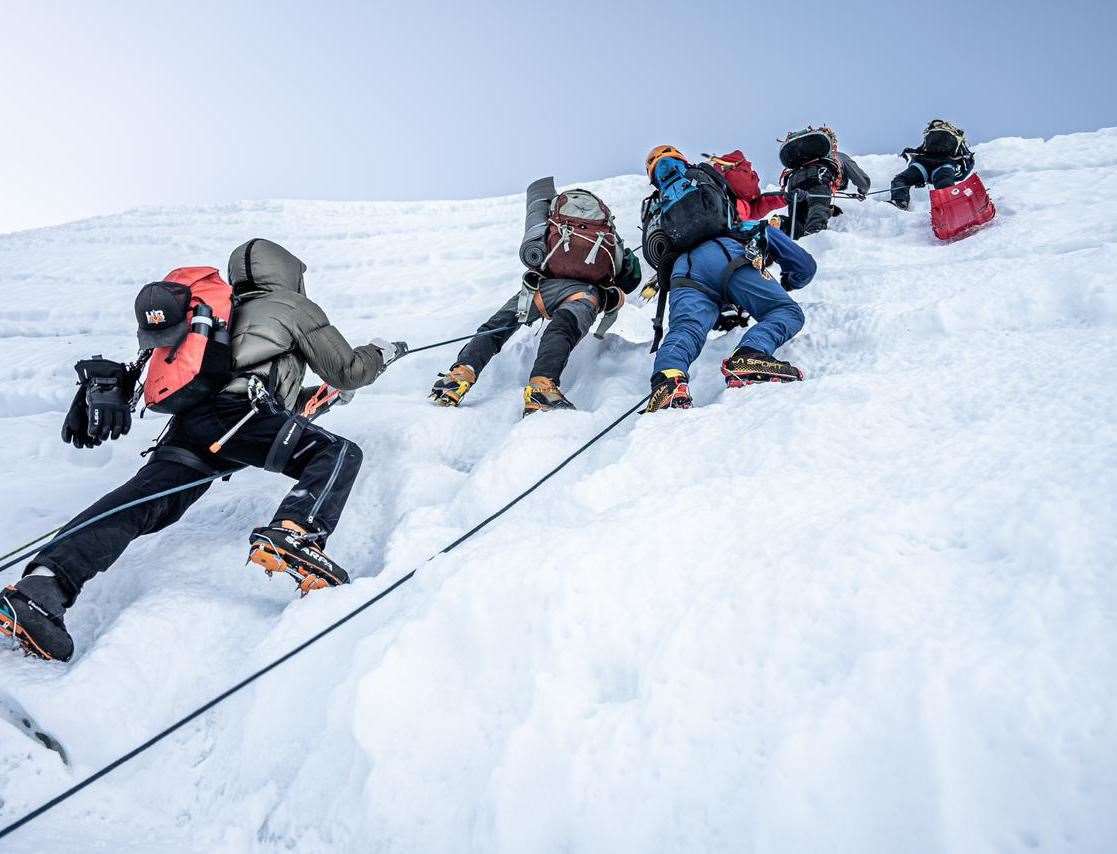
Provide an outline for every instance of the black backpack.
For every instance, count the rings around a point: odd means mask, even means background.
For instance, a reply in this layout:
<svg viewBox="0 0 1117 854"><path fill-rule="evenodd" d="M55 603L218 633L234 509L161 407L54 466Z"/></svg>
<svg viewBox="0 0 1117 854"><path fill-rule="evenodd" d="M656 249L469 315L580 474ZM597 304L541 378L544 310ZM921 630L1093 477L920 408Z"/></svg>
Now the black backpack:
<svg viewBox="0 0 1117 854"><path fill-rule="evenodd" d="M930 122L924 132L923 151L929 154L945 157L956 157L968 151L965 140L965 132L946 121L941 119L935 119Z"/></svg>
<svg viewBox="0 0 1117 854"><path fill-rule="evenodd" d="M735 199L721 172L708 164L704 163L675 170L665 176L656 171L654 202L645 202L645 215L653 208L658 217L658 230L666 237L674 254L684 252L709 239L723 234L732 227L736 218Z"/></svg>
<svg viewBox="0 0 1117 854"><path fill-rule="evenodd" d="M815 160L825 159L836 161L837 144L834 132L827 126L816 128L810 126L804 130L789 132L781 144L778 155L784 168L795 170Z"/></svg>

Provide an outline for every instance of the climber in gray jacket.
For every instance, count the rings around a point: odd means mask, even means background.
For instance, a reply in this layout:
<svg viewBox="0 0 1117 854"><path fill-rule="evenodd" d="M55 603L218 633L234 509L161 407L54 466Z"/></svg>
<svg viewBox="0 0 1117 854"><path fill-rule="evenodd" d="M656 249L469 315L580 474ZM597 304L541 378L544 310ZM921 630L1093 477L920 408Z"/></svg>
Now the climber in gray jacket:
<svg viewBox="0 0 1117 854"><path fill-rule="evenodd" d="M254 465L296 479L269 523L251 532L249 560L270 574L279 572L293 577L302 592L349 582L349 575L324 554L325 541L336 527L363 458L357 445L326 430L301 413L319 387L300 388L308 366L335 391L334 404L348 402L354 390L372 383L392 360L406 352L406 344L378 340L353 348L331 323L323 310L305 295L303 261L269 240L254 239L235 249L229 261L229 283L233 286L232 349L235 377L224 389L172 418L165 435L133 478L95 503L65 526L67 530L117 507L220 473ZM89 580L112 565L134 539L173 524L210 488L207 482L115 512L56 543L49 544L36 555L17 584L0 591L0 634L14 637L25 650L45 659L70 660L74 647L62 618ZM73 406L85 407L85 395L78 395Z"/></svg>

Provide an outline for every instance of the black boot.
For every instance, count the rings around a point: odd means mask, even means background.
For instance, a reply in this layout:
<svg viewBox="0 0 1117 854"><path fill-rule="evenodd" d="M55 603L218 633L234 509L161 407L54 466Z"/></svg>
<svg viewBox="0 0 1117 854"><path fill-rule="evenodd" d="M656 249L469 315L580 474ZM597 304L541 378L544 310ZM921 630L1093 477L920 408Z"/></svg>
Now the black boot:
<svg viewBox="0 0 1117 854"><path fill-rule="evenodd" d="M910 179L905 180L905 176L914 173L911 166L905 172L893 179L890 188L890 197L888 200L891 204L900 209L906 211L910 209ZM918 174L914 174L915 179L919 177Z"/></svg>
<svg viewBox="0 0 1117 854"><path fill-rule="evenodd" d="M262 567L269 575L278 572L290 575L298 584L302 596L313 590L348 583L350 579L346 571L330 560L316 544L320 534L287 528L278 523L252 530L250 537L250 550L249 561Z"/></svg>
<svg viewBox="0 0 1117 854"><path fill-rule="evenodd" d="M64 626L65 594L56 578L49 576L28 576L0 592L0 635L13 638L26 652L47 660L70 661L74 648L72 639Z"/></svg>
<svg viewBox="0 0 1117 854"><path fill-rule="evenodd" d="M657 372L651 377L652 393L647 406L643 412L648 413L667 408L677 408L686 409L691 408L693 402L689 390L687 373L677 369L670 369Z"/></svg>
<svg viewBox="0 0 1117 854"><path fill-rule="evenodd" d="M477 379L477 375L473 368L468 365L459 364L454 366L445 374L440 374L433 387L429 396L437 405L455 407L459 406L462 399Z"/></svg>
<svg viewBox="0 0 1117 854"><path fill-rule="evenodd" d="M763 382L790 382L804 379L802 371L788 362L777 359L762 352L746 347L740 347L722 363L722 371L727 387L739 388L749 384Z"/></svg>

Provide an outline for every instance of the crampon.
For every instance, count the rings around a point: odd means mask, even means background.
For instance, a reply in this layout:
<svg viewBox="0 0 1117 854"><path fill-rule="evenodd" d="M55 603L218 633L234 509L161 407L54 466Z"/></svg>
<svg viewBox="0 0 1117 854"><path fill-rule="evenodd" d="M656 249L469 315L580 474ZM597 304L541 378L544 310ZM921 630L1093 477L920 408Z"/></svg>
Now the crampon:
<svg viewBox="0 0 1117 854"><path fill-rule="evenodd" d="M793 382L802 380L805 376L800 369L787 362L759 352L741 349L722 362L721 369L727 388L740 388L752 384L770 382Z"/></svg>
<svg viewBox="0 0 1117 854"><path fill-rule="evenodd" d="M313 590L349 583L349 577L345 570L338 566L311 542L315 536L277 526L254 529L250 538L250 551L248 562L258 565L270 576L280 573L288 575L296 582L301 596L305 596Z"/></svg>

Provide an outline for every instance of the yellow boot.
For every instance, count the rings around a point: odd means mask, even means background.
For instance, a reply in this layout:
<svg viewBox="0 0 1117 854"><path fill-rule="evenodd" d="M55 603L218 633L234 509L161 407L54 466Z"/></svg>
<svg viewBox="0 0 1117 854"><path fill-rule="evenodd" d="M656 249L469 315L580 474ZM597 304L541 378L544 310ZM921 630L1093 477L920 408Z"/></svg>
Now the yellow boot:
<svg viewBox="0 0 1117 854"><path fill-rule="evenodd" d="M524 404L523 417L538 411L548 411L556 409L572 409L576 408L570 401L566 399L557 385L549 378L537 376L531 378L524 390Z"/></svg>

